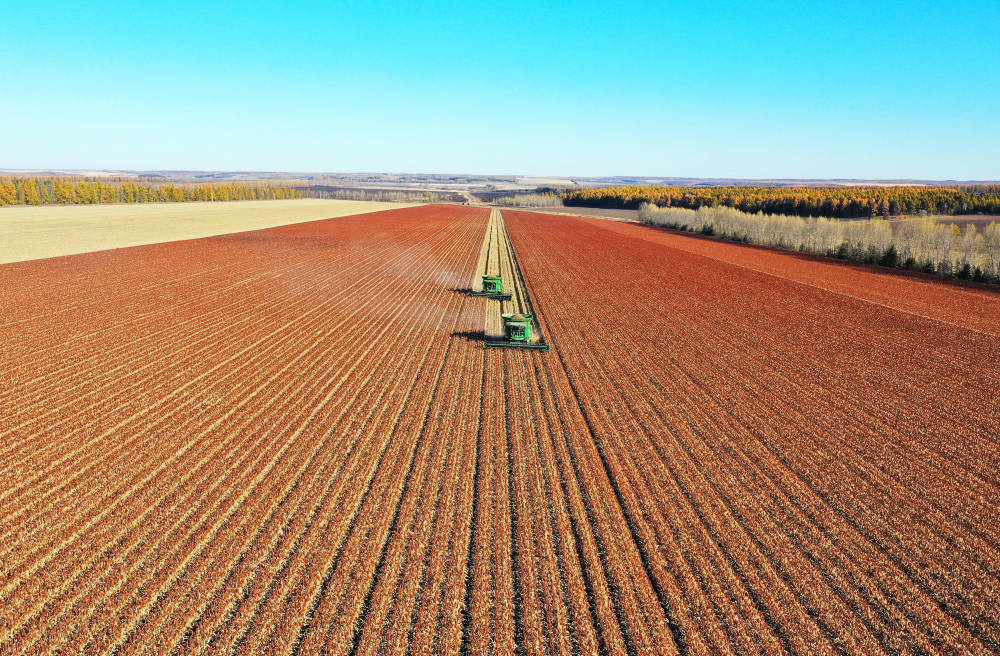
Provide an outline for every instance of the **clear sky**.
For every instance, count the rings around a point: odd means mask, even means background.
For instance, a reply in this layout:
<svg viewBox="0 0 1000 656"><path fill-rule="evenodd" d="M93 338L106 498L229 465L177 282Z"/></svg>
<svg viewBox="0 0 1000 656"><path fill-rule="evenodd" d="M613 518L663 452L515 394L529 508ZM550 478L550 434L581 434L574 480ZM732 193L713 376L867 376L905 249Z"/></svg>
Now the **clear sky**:
<svg viewBox="0 0 1000 656"><path fill-rule="evenodd" d="M30 2L4 3L0 33L0 168L81 168L437 172L551 175L642 175L708 177L1000 179L1000 2L852 2L392 2L361 0L346 2Z"/></svg>

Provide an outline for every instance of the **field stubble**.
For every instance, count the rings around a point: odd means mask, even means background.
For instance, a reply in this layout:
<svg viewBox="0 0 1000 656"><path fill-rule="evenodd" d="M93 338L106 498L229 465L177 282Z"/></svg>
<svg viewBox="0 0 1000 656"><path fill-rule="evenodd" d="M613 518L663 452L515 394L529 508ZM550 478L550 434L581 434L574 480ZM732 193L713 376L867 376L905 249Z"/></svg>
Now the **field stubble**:
<svg viewBox="0 0 1000 656"><path fill-rule="evenodd" d="M0 212L0 263L23 261L132 246L198 238L241 231L254 230L293 223L406 207L413 203L399 203L310 199L210 202L24 206L3 208Z"/></svg>

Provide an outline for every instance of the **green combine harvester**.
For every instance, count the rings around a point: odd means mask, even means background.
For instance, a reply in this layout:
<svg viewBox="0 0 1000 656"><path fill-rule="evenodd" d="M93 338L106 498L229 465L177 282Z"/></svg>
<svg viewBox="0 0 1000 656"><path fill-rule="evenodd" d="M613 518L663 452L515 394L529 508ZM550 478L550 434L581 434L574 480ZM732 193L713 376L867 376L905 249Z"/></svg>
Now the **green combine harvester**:
<svg viewBox="0 0 1000 656"><path fill-rule="evenodd" d="M483 290L480 292L471 292L475 296L484 296L492 299L501 300L511 300L511 294L505 293L503 285L502 275L482 275L482 282Z"/></svg>
<svg viewBox="0 0 1000 656"><path fill-rule="evenodd" d="M504 333L507 340L518 342L530 342L532 316L518 313L507 313L502 315L504 322Z"/></svg>
<svg viewBox="0 0 1000 656"><path fill-rule="evenodd" d="M533 318L531 314L511 313L503 313L502 317L504 326L504 340L486 341L484 345L488 348L520 348L547 351L551 349L545 342L532 342L532 324Z"/></svg>

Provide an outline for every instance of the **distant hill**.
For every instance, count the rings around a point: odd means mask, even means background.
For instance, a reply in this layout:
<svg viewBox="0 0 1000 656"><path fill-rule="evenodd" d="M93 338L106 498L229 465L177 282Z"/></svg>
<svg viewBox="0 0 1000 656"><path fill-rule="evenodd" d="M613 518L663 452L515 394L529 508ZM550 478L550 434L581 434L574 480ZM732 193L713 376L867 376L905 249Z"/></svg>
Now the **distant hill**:
<svg viewBox="0 0 1000 656"><path fill-rule="evenodd" d="M46 170L0 169L0 176L37 177L127 177L158 178L174 183L271 181L298 182L309 185L349 188L392 190L397 189L439 191L502 191L531 190L539 187L576 188L631 186L709 187L746 187L915 186L964 186L1000 183L1000 181L978 180L862 179L760 179L630 176L587 177L551 175L489 175L469 173L319 172L163 170L84 170L50 169Z"/></svg>

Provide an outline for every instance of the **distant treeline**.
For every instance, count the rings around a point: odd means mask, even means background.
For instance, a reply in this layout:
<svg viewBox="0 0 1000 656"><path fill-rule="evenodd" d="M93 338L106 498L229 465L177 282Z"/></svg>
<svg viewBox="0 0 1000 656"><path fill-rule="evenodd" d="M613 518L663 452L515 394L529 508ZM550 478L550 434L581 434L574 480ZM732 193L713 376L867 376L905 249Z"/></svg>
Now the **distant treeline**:
<svg viewBox="0 0 1000 656"><path fill-rule="evenodd" d="M393 202L464 202L466 198L457 192L439 191L409 190L389 190L326 186L315 185L307 187L300 187L299 190L304 197L364 201Z"/></svg>
<svg viewBox="0 0 1000 656"><path fill-rule="evenodd" d="M982 281L1000 281L1000 223L993 222L980 231L972 222L961 228L955 224L946 224L928 216L899 221L895 227L888 221L879 218L856 221L743 212L727 207L703 207L696 210L657 207L645 202L638 212L643 222L727 239L739 242L831 256L838 258Z"/></svg>
<svg viewBox="0 0 1000 656"><path fill-rule="evenodd" d="M173 184L129 178L21 178L8 177L0 179L0 206L19 205L132 203L279 199L298 198L301 194L295 189L271 183L227 183Z"/></svg>
<svg viewBox="0 0 1000 656"><path fill-rule="evenodd" d="M563 194L565 205L630 209L637 209L645 202L661 207L672 207L690 209L724 206L751 213L759 212L807 217L864 218L879 216L885 217L923 213L936 214L1000 214L1000 184L957 187L911 186L883 187L879 186L811 187L705 187L633 186L571 190Z"/></svg>

